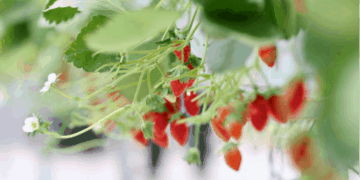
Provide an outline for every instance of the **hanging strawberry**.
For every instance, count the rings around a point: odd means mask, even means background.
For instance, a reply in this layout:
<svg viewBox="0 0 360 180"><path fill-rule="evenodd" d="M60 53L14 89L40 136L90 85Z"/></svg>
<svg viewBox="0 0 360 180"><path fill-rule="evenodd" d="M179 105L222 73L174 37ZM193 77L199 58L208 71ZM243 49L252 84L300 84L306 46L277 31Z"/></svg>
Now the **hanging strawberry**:
<svg viewBox="0 0 360 180"><path fill-rule="evenodd" d="M167 112L162 112L164 113L153 113L153 117L151 118L153 118L154 126L154 131L161 133L165 131L166 127L168 126L169 120Z"/></svg>
<svg viewBox="0 0 360 180"><path fill-rule="evenodd" d="M152 139L154 143L161 147L166 148L168 148L169 145L169 141L168 136L166 132L162 132L154 131L154 138Z"/></svg>
<svg viewBox="0 0 360 180"><path fill-rule="evenodd" d="M189 59L189 57L191 50L189 45L185 46L183 50L184 50L184 63L187 63ZM182 57L183 51L181 50L175 50L174 52L176 56L177 56L180 61L182 61ZM180 45L181 44L178 44L173 47L176 47Z"/></svg>
<svg viewBox="0 0 360 180"><path fill-rule="evenodd" d="M268 45L270 46L266 46L260 47L258 53L260 57L265 64L267 64L267 66L272 67L274 66L277 56L277 50L275 45Z"/></svg>
<svg viewBox="0 0 360 180"><path fill-rule="evenodd" d="M185 144L188 138L189 132L189 125L188 127L187 123L179 124L177 124L177 120L173 120L175 121L171 122L170 127L172 137L179 143L179 145L183 147ZM185 117L181 116L180 119L182 119Z"/></svg>
<svg viewBox="0 0 360 180"><path fill-rule="evenodd" d="M172 103L165 98L164 98L166 102L165 101L165 106L167 110L167 112L170 116L176 112L174 107L173 107Z"/></svg>
<svg viewBox="0 0 360 180"><path fill-rule="evenodd" d="M145 148L148 144L148 140L145 139L143 132L139 129L138 130L132 131L132 134L135 140L135 141L141 148Z"/></svg>
<svg viewBox="0 0 360 180"><path fill-rule="evenodd" d="M243 127L239 122L235 121L234 120L231 124L230 122L229 128L229 132L232 137L236 140L238 141L240 138L242 133L242 129Z"/></svg>
<svg viewBox="0 0 360 180"><path fill-rule="evenodd" d="M291 153L291 157L296 167L303 171L310 168L313 164L313 156L310 149L313 143L310 137L306 135L299 135L293 142L290 149Z"/></svg>
<svg viewBox="0 0 360 180"><path fill-rule="evenodd" d="M200 108L198 104L198 100L194 101L195 102L191 102L192 100L193 99L197 97L197 94L193 92L189 92L188 90L188 92L184 94L184 104L187 111L191 116L195 116L199 114Z"/></svg>
<svg viewBox="0 0 360 180"><path fill-rule="evenodd" d="M178 97L182 95L186 89L188 85L189 79L191 78L187 77L183 77L183 78L171 81L170 84L171 89L174 95L174 96ZM179 65L174 68L170 70L171 74L170 76L173 77L177 77L185 73L189 72L188 68L186 66L182 65Z"/></svg>
<svg viewBox="0 0 360 180"><path fill-rule="evenodd" d="M222 150L224 153L224 157L226 162L229 167L236 171L238 171L240 167L242 158L241 155L241 154L237 146L239 145L237 144L232 142L228 142L230 143L226 143L223 147Z"/></svg>
<svg viewBox="0 0 360 180"><path fill-rule="evenodd" d="M285 97L286 100L291 111L294 115L299 113L303 107L303 105L305 101L306 95L306 91L304 81L302 78L298 78L298 79L293 80L290 84L288 89L284 97Z"/></svg>
<svg viewBox="0 0 360 180"><path fill-rule="evenodd" d="M257 131L262 131L264 128L266 124L268 119L267 108L267 103L263 96L259 94L256 97L255 101L253 101L250 105L250 118L253 125Z"/></svg>
<svg viewBox="0 0 360 180"><path fill-rule="evenodd" d="M275 119L276 120L280 123L285 123L287 122L291 112L289 107L286 103L285 99L283 99L283 97L276 95L272 95L267 101L268 103L269 111Z"/></svg>
<svg viewBox="0 0 360 180"><path fill-rule="evenodd" d="M211 120L211 125L214 132L217 136L225 142L228 142L229 141L231 137L226 127L225 128L222 124L223 121L219 119L216 116L215 118Z"/></svg>

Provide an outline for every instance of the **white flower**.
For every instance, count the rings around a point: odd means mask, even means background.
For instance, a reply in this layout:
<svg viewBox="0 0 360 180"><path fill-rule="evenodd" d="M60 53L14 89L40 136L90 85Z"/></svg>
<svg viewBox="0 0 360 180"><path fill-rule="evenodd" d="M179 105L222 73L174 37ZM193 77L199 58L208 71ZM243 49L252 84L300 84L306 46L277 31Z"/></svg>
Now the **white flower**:
<svg viewBox="0 0 360 180"><path fill-rule="evenodd" d="M38 129L39 127L39 121L37 117L33 114L33 117L29 117L25 119L25 124L22 128L24 132L29 133L30 131L30 133Z"/></svg>
<svg viewBox="0 0 360 180"><path fill-rule="evenodd" d="M54 73L52 73L48 75L48 81L45 82L44 87L39 91L42 92L47 92L50 88L51 84L55 83L56 79L57 79L57 75Z"/></svg>

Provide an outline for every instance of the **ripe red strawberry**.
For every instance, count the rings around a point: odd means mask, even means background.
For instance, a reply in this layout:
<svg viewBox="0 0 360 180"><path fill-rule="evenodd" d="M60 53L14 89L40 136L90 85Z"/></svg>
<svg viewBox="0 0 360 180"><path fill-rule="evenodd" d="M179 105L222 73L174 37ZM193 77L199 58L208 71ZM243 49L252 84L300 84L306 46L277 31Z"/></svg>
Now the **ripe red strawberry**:
<svg viewBox="0 0 360 180"><path fill-rule="evenodd" d="M229 130L230 134L235 140L239 140L241 136L242 132L242 127L243 127L239 122L233 121L229 126Z"/></svg>
<svg viewBox="0 0 360 180"><path fill-rule="evenodd" d="M289 93L288 95L290 99L288 102L291 110L294 113L292 114L297 114L301 109L303 106L305 99L305 86L303 80L301 80L299 81L294 83L293 85L294 86L290 88L294 90L291 90L287 92Z"/></svg>
<svg viewBox="0 0 360 180"><path fill-rule="evenodd" d="M238 171L240 167L241 161L241 156L240 152L238 148L235 147L231 149L227 151L226 150L224 157L226 162L228 166L236 171Z"/></svg>
<svg viewBox="0 0 360 180"><path fill-rule="evenodd" d="M174 96L178 97L182 95L187 87L187 83L189 82L185 82L181 83L179 79L175 80L174 80L170 82L171 89L174 95Z"/></svg>
<svg viewBox="0 0 360 180"><path fill-rule="evenodd" d="M313 158L310 150L311 144L311 138L308 136L307 135L300 137L298 140L294 141L291 147L291 155L293 162L296 166L298 168L302 171L306 170L306 169L310 168L313 163Z"/></svg>
<svg viewBox="0 0 360 180"><path fill-rule="evenodd" d="M145 148L148 144L148 142L145 138L143 132L139 129L135 131L132 131L133 136L136 141L135 142L139 145L140 145L141 148Z"/></svg>
<svg viewBox="0 0 360 180"><path fill-rule="evenodd" d="M190 70L194 69L194 68L190 62L187 66L189 69Z"/></svg>
<svg viewBox="0 0 360 180"><path fill-rule="evenodd" d="M167 110L168 115L170 115L170 116L175 113L175 109L170 101L169 101L165 98L164 98L166 102L165 101L165 106Z"/></svg>
<svg viewBox="0 0 360 180"><path fill-rule="evenodd" d="M165 112L161 113L155 112L157 113L153 113L154 130L154 131L158 131L156 132L160 133L164 132L166 128L168 125L169 121L168 114Z"/></svg>
<svg viewBox="0 0 360 180"><path fill-rule="evenodd" d="M258 53L264 63L266 63L269 67L273 67L275 63L277 56L277 51L276 46L272 45L268 46L264 46L259 49Z"/></svg>
<svg viewBox="0 0 360 180"><path fill-rule="evenodd" d="M189 79L188 83L187 81L187 86L185 87L189 88L194 84L195 80L196 79Z"/></svg>
<svg viewBox="0 0 360 180"><path fill-rule="evenodd" d="M267 101L268 103L269 111L275 119L276 120L280 123L285 123L287 122L291 112L289 106L287 105L285 100L281 96L273 95Z"/></svg>
<svg viewBox="0 0 360 180"><path fill-rule="evenodd" d="M255 101L252 102L250 106L250 118L253 125L257 131L262 131L267 123L268 117L267 111L268 111L267 103L263 96L258 94L255 100Z"/></svg>
<svg viewBox="0 0 360 180"><path fill-rule="evenodd" d="M217 136L225 142L228 142L229 141L231 137L226 127L224 127L219 119L215 117L212 121L211 119L211 125L214 132Z"/></svg>
<svg viewBox="0 0 360 180"><path fill-rule="evenodd" d="M188 45L183 49L184 51L184 63L187 63L189 59L189 57L191 50L189 45ZM174 52L177 57L178 57L181 62L182 59L182 50L178 51L179 50L175 50ZM174 46L176 47L180 45L180 44L176 45Z"/></svg>
<svg viewBox="0 0 360 180"><path fill-rule="evenodd" d="M154 138L152 139L154 142L156 144L161 147L166 148L168 148L169 142L168 136L166 132L161 132L163 133L156 131L154 131Z"/></svg>
<svg viewBox="0 0 360 180"><path fill-rule="evenodd" d="M189 130L189 125L188 127L187 123L179 124L178 125L176 120L170 124L170 126L171 134L174 139L181 145L179 146L184 146L188 138ZM182 119L183 119L183 117L179 118Z"/></svg>
<svg viewBox="0 0 360 180"><path fill-rule="evenodd" d="M198 100L197 100L193 102L191 102L192 100L193 99L197 97L197 94L192 92L188 92L184 94L184 104L187 111L191 116L195 116L198 115L199 111L200 111L200 107L198 105Z"/></svg>

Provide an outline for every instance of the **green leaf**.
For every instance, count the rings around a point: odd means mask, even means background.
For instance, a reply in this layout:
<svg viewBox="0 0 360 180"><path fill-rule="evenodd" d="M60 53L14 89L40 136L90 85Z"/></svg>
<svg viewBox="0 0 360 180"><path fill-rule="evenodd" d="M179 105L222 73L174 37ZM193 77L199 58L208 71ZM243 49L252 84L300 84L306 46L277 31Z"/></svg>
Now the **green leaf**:
<svg viewBox="0 0 360 180"><path fill-rule="evenodd" d="M154 122L149 121L145 121L143 125L141 126L142 132L143 130L144 138L147 139L154 138L153 130Z"/></svg>
<svg viewBox="0 0 360 180"><path fill-rule="evenodd" d="M69 63L73 62L74 66L78 68L83 68L87 72L93 72L105 64L110 63L119 62L120 58L120 54L109 54L99 53L93 56L95 52L88 49L85 44L84 39L90 33L96 30L100 26L104 24L108 19L104 16L95 16L89 23L86 27L84 27L78 35L75 41L70 44L69 49L65 53L65 60ZM113 67L111 66L99 70L99 72L103 72L108 71Z"/></svg>
<svg viewBox="0 0 360 180"><path fill-rule="evenodd" d="M252 44L264 43L264 41L271 41L271 42L283 37L283 34L275 22L275 19L271 0L246 1L222 0L192 0L197 2L203 6L202 18L205 23L205 31L212 33L217 36L226 37L232 34L238 36L240 39Z"/></svg>
<svg viewBox="0 0 360 180"><path fill-rule="evenodd" d="M47 9L57 1L58 0L49 0L46 6L45 5L45 9Z"/></svg>
<svg viewBox="0 0 360 180"><path fill-rule="evenodd" d="M132 47L153 36L159 33L164 30L180 16L177 12L166 11L146 10L141 11L132 12L125 14L121 14L113 18L113 20L108 23L93 34L89 36L87 40L87 44L91 49L104 51L105 52L120 52Z"/></svg>
<svg viewBox="0 0 360 180"><path fill-rule="evenodd" d="M207 59L207 62L211 71L220 73L229 70L234 70L234 69L242 67L246 60L250 55L252 48L231 38L229 38L225 40L215 40L209 45L208 50L206 55Z"/></svg>
<svg viewBox="0 0 360 180"><path fill-rule="evenodd" d="M58 24L62 22L62 21L66 22L67 20L72 18L78 13L80 13L80 11L78 11L78 8L74 8L69 6L67 7L60 7L53 9L48 10L44 12L43 13L44 18L50 22L51 23L55 21L57 25Z"/></svg>
<svg viewBox="0 0 360 180"><path fill-rule="evenodd" d="M170 122L169 120L170 123L176 120L178 120L184 115L182 113L178 112L174 114L171 116Z"/></svg>

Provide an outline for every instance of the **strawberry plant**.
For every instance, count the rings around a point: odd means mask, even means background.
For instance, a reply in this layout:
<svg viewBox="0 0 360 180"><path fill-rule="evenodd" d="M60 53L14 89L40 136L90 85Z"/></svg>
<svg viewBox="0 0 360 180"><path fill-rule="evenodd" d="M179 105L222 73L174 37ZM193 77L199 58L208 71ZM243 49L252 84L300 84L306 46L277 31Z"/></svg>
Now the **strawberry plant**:
<svg viewBox="0 0 360 180"><path fill-rule="evenodd" d="M171 148L171 137L183 148L192 134L188 129L194 125L194 142L183 158L190 164L200 164L198 145L199 126L203 124L210 124L213 133L224 142L222 149L226 164L235 171L241 171L242 154L239 149L244 137L254 137L272 130L271 144L285 149L284 142L291 143L289 154L294 164L304 177L309 175L316 177L314 168L324 168L327 172L320 177L336 177L341 169L352 167L358 157L359 149L339 139L351 137L349 142L357 143L354 133L345 130L358 126L356 108L357 99L355 77L345 73L347 69L356 67L356 56L358 35L351 22L339 15L329 18L323 14L332 14L319 1L261 0L244 1L226 0L170 0L152 1L148 7L137 9L123 2L100 4L86 2L85 10L75 6L56 7L56 0L50 0L39 9L39 4L31 2L20 6L33 8L28 18L18 20L9 10L0 11L0 15L5 24L0 43L0 59L6 64L0 67L4 80L17 74L12 70L20 64L31 64L31 71L41 72L33 66L36 59L40 59L41 71L50 74L38 80L42 86L39 90L43 98L58 103L49 103L49 109L58 109L63 125L59 130L50 130L50 122L42 121L35 114L25 120L23 130L29 135L42 134L62 142L92 132L116 139L131 139L141 148L147 147L150 141L163 148ZM291 75L273 76L275 64L284 64L293 59L298 69ZM325 97L317 100L307 85L314 75L308 72L307 66L311 66L318 72L320 89L316 96ZM65 24L76 20L74 30L59 31L37 27L34 19L39 19L58 30ZM305 33L303 49L298 50L294 39L301 36L301 32ZM191 14L184 27L176 24L185 13ZM68 73L57 70L59 63L46 59L67 63ZM352 1L346 0L341 7L354 10ZM328 154L330 167L320 165ZM325 2L335 9L339 4L334 0ZM349 11L337 10L351 20ZM269 81L275 79L285 80L282 85ZM336 101L345 103L346 107L352 107L350 112ZM206 37L202 40L198 39L200 31ZM320 142L318 147L312 150L315 141ZM334 122L341 130L331 127ZM318 113L310 112L320 106ZM280 54L288 47L288 54ZM16 7L12 2L8 2L9 7ZM309 136L300 136L305 130ZM280 45L286 41L286 48ZM166 133L169 126L170 134ZM263 67L269 70L265 73ZM294 139L293 134L299 135Z"/></svg>

